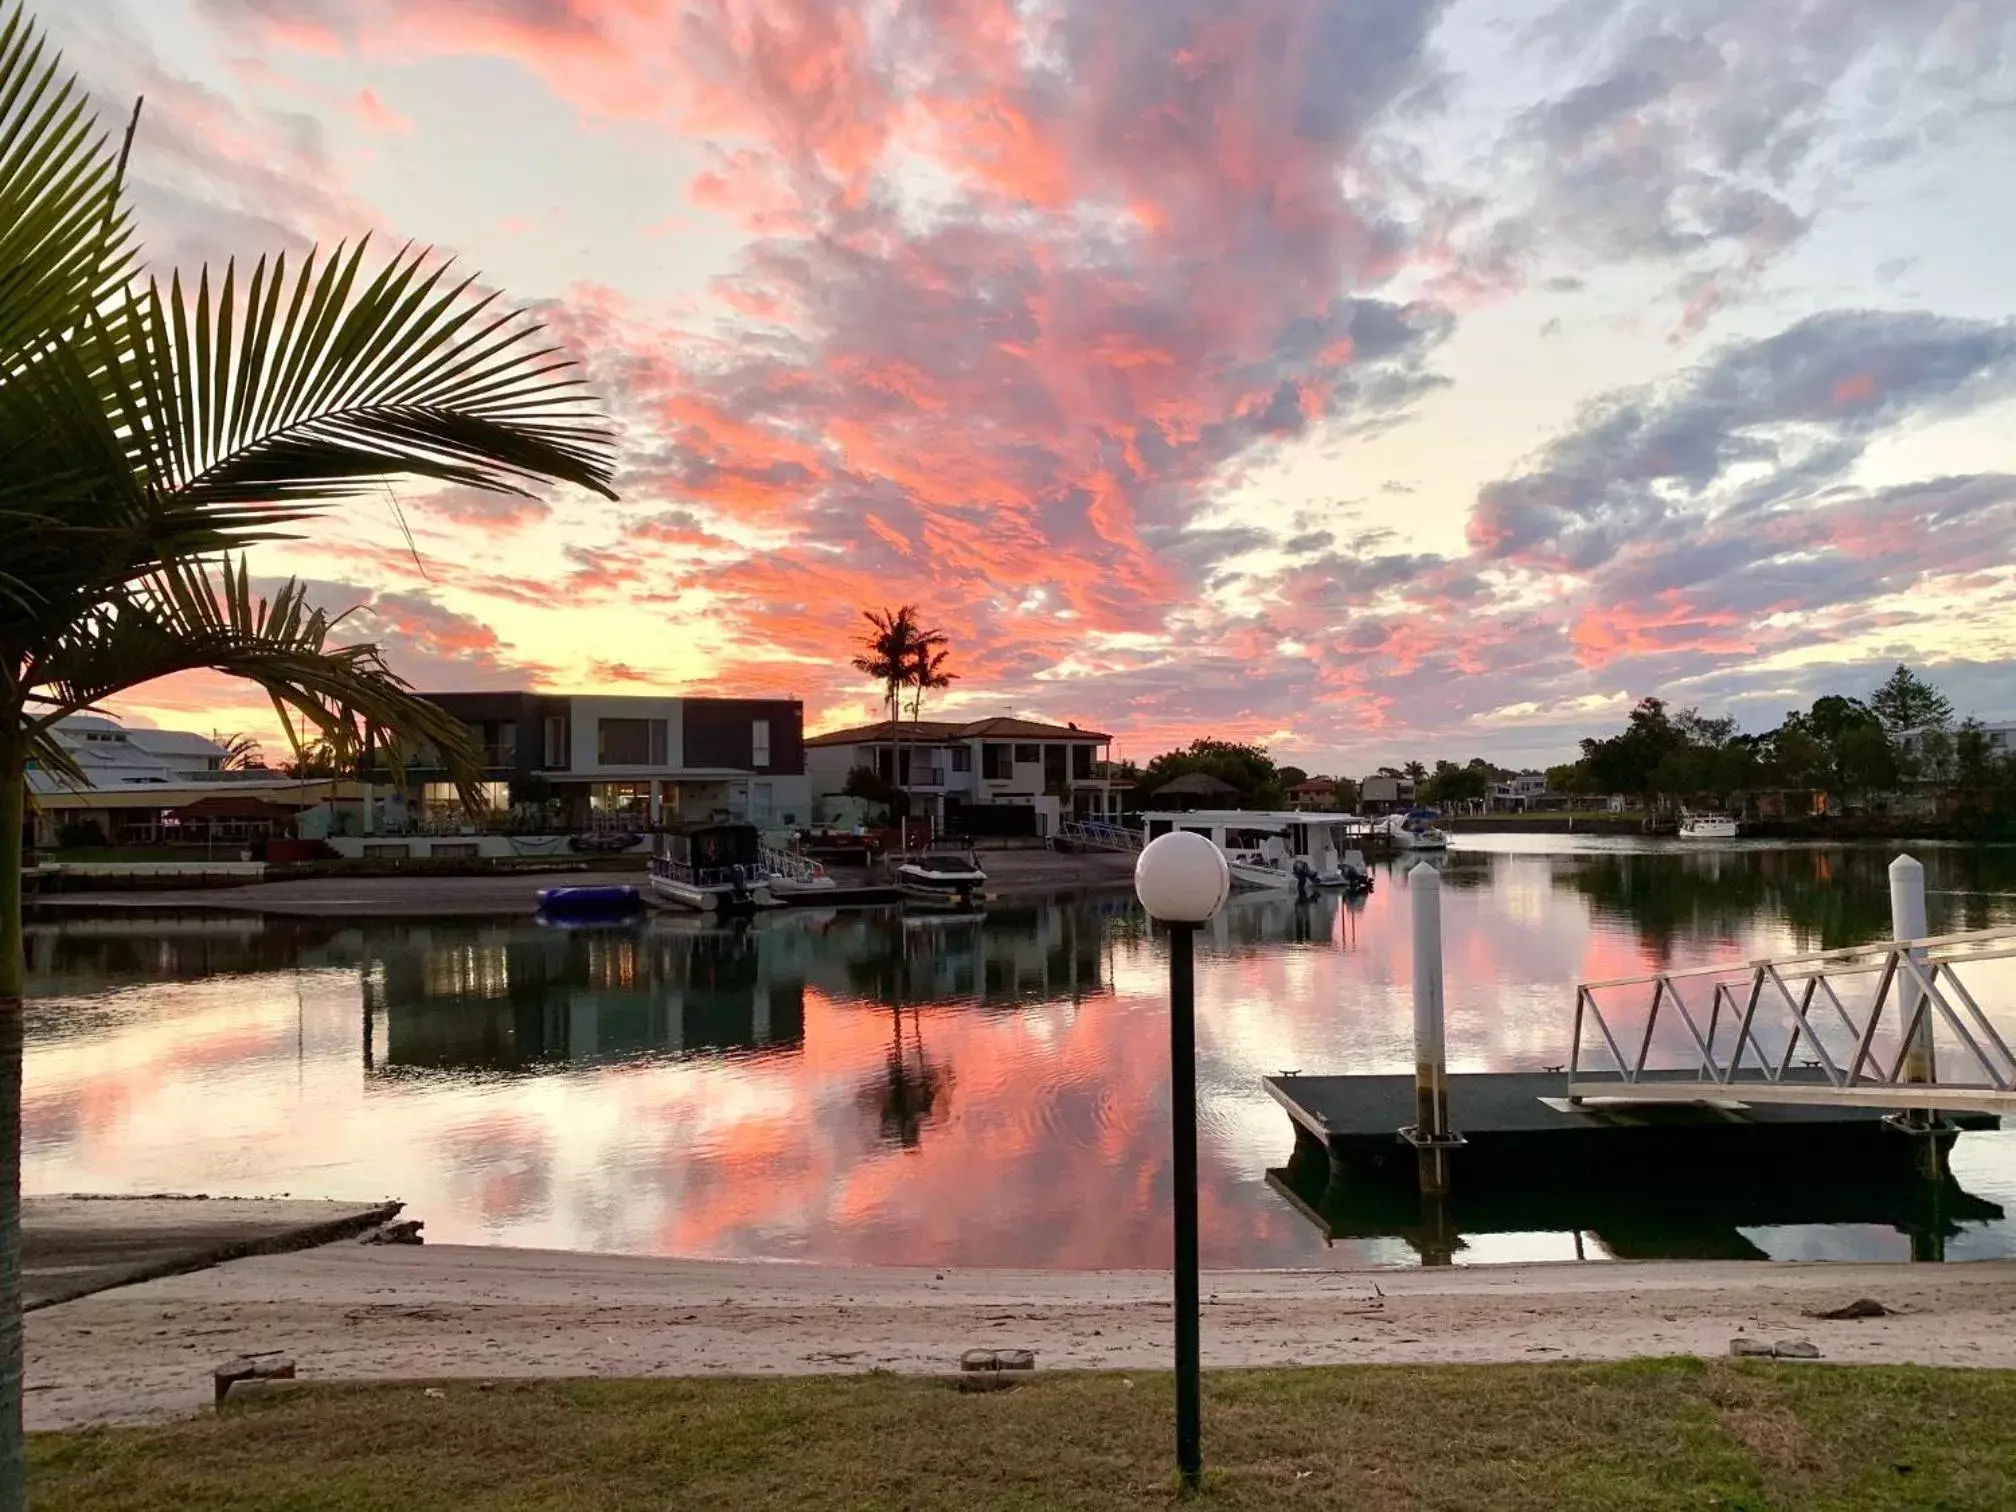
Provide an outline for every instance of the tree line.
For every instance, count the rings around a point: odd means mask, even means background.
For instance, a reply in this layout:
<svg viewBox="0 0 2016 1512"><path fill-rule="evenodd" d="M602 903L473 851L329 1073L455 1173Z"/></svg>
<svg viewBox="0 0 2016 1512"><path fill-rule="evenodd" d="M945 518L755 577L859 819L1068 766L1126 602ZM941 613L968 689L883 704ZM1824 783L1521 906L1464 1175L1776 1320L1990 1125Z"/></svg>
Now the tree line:
<svg viewBox="0 0 2016 1512"><path fill-rule="evenodd" d="M1901 663L1866 699L1829 694L1787 715L1774 730L1743 733L1733 718L1704 716L1696 707L1673 710L1659 697L1646 697L1630 712L1623 730L1610 737L1583 739L1579 760L1548 769L1548 788L1572 794L1629 794L1651 803L1709 795L1724 803L1760 789L1819 790L1847 795L1888 791L1917 782L1956 788L1985 807L1997 807L2016 783L2016 766L1976 719L1955 724L1952 703L1937 687Z"/></svg>

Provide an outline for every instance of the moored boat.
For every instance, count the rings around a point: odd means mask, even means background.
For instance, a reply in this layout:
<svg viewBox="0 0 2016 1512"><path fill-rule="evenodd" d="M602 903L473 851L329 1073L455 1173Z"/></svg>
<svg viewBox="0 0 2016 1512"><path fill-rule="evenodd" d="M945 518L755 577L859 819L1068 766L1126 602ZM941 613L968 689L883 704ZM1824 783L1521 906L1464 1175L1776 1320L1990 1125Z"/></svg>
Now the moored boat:
<svg viewBox="0 0 2016 1512"><path fill-rule="evenodd" d="M1145 839L1149 841L1178 828L1204 834L1224 853L1234 884L1255 888L1309 890L1320 888L1369 888L1370 878L1359 855L1359 881L1355 881L1337 853L1342 837L1366 832L1366 821L1351 815L1290 811L1198 810L1144 814Z"/></svg>
<svg viewBox="0 0 2016 1512"><path fill-rule="evenodd" d="M657 898L680 907L715 914L746 913L772 904L768 872L762 867L760 834L754 826L740 823L700 823L670 828L659 836L650 871L650 888Z"/></svg>
<svg viewBox="0 0 2016 1512"><path fill-rule="evenodd" d="M1394 814L1387 817L1382 827L1398 850L1446 850L1450 841L1447 833L1434 826L1432 821L1437 815L1435 810L1417 808L1405 814Z"/></svg>
<svg viewBox="0 0 2016 1512"><path fill-rule="evenodd" d="M975 858L940 853L925 855L896 867L897 882L905 901L934 904L961 910L978 907L983 900L987 877Z"/></svg>
<svg viewBox="0 0 2016 1512"><path fill-rule="evenodd" d="M630 885L584 886L577 885L541 889L538 893L538 918L548 922L598 921L622 918L635 913L642 905L637 889Z"/></svg>
<svg viewBox="0 0 2016 1512"><path fill-rule="evenodd" d="M1696 812L1683 811L1677 832L1679 838L1693 840L1732 839L1740 836L1740 823L1734 816L1718 812Z"/></svg>

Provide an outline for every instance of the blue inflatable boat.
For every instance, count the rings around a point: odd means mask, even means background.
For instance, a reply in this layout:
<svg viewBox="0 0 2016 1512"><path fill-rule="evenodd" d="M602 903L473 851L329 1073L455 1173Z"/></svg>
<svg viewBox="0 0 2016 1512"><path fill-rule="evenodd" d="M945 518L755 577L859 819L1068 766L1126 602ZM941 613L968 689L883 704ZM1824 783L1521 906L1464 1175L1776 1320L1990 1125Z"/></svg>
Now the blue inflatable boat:
<svg viewBox="0 0 2016 1512"><path fill-rule="evenodd" d="M539 917L558 922L588 919L605 919L623 916L638 911L642 905L637 889L628 885L603 885L599 886L571 886L543 889L538 893Z"/></svg>

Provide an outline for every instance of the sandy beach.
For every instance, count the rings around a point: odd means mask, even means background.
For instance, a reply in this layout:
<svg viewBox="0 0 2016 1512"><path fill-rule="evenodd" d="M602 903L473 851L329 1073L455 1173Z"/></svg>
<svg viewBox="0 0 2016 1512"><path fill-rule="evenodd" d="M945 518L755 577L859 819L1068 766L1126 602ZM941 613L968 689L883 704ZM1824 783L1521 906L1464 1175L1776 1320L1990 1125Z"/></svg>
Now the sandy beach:
<svg viewBox="0 0 2016 1512"><path fill-rule="evenodd" d="M1163 1274L817 1268L463 1247L373 1247L350 1242L124 1287L36 1312L28 1318L28 1420L33 1429L156 1419L200 1411L211 1401L213 1366L236 1354L279 1349L296 1358L303 1379L483 1378L954 1370L966 1348L1032 1348L1040 1369L1155 1369L1170 1361L1169 1279ZM1203 1342L1207 1368L1299 1363L1502 1361L1725 1354L1736 1335L1810 1338L1828 1360L2016 1367L2016 1262L1907 1266L1652 1262L1400 1270L1207 1273ZM1866 1296L1897 1314L1852 1322L1806 1317Z"/></svg>

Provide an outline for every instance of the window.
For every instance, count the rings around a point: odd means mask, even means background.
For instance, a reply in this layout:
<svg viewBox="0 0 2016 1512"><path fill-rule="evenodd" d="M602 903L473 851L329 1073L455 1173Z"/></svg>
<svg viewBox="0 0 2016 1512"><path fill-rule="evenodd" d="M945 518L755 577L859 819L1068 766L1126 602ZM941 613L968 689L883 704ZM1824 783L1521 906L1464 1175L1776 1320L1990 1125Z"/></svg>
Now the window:
<svg viewBox="0 0 2016 1512"><path fill-rule="evenodd" d="M544 766L549 769L564 769L570 765L570 756L568 748L568 724L565 716L549 715L544 719Z"/></svg>
<svg viewBox="0 0 2016 1512"><path fill-rule="evenodd" d="M769 720L757 720L752 722L752 767L759 769L766 768L771 764L770 725Z"/></svg>
<svg viewBox="0 0 2016 1512"><path fill-rule="evenodd" d="M1074 779L1091 779L1094 771L1093 746L1080 744L1072 747L1072 775Z"/></svg>
<svg viewBox="0 0 2016 1512"><path fill-rule="evenodd" d="M666 761L666 720L605 718L598 721L597 761L599 765L610 766L664 765Z"/></svg>
<svg viewBox="0 0 2016 1512"><path fill-rule="evenodd" d="M1013 746L990 742L982 745L982 775L985 780L1009 780L1013 774Z"/></svg>
<svg viewBox="0 0 2016 1512"><path fill-rule="evenodd" d="M950 769L955 773L971 773L971 752L970 747L962 745L954 747L951 751Z"/></svg>
<svg viewBox="0 0 2016 1512"><path fill-rule="evenodd" d="M1016 763L1020 764L1041 762L1041 747L1033 743L1017 744L1014 748L1014 759Z"/></svg>
<svg viewBox="0 0 2016 1512"><path fill-rule="evenodd" d="M751 790L751 821L766 821L771 817L773 806L773 784L765 782L753 783Z"/></svg>

